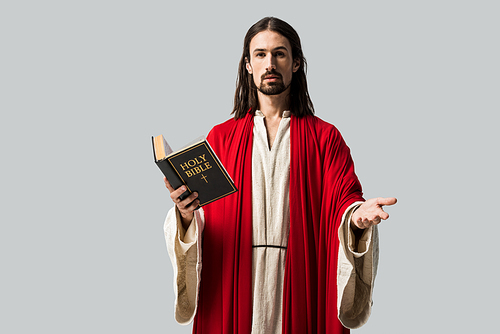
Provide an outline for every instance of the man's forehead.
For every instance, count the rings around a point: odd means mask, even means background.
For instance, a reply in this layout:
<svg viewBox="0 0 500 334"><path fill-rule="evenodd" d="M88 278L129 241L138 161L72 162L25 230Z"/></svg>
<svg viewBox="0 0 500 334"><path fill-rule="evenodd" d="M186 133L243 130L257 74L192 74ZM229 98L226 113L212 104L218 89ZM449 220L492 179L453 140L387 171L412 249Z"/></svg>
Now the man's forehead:
<svg viewBox="0 0 500 334"><path fill-rule="evenodd" d="M282 35L278 33L273 31L267 30L260 32L253 37L250 42L250 50L251 52L267 50L283 49L290 50L291 46L287 38Z"/></svg>

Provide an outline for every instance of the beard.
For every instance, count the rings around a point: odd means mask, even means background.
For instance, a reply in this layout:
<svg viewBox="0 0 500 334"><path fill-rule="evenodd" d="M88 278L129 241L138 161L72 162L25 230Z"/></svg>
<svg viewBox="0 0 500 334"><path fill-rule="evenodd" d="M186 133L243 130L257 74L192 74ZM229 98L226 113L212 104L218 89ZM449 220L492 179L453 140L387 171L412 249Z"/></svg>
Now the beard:
<svg viewBox="0 0 500 334"><path fill-rule="evenodd" d="M261 82L257 90L261 92L262 94L267 95L278 95L285 91L290 85L287 86L283 83L281 74L280 74L274 70L270 71L266 71L261 77ZM269 75L279 76L279 80L274 82L270 82L264 83L265 77Z"/></svg>
<svg viewBox="0 0 500 334"><path fill-rule="evenodd" d="M265 85L261 83L260 85L257 89L262 93L265 95L278 95L285 91L288 87L287 87L282 83L284 82L273 82Z"/></svg>

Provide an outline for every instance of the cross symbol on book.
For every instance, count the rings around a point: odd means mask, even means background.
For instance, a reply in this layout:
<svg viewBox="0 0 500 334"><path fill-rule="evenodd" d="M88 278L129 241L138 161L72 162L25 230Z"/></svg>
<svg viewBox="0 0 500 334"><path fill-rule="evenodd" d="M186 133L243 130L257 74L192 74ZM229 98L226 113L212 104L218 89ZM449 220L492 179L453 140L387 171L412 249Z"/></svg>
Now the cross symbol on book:
<svg viewBox="0 0 500 334"><path fill-rule="evenodd" d="M204 180L207 184L209 182L205 179L208 178L206 176L202 174L201 178L204 179Z"/></svg>

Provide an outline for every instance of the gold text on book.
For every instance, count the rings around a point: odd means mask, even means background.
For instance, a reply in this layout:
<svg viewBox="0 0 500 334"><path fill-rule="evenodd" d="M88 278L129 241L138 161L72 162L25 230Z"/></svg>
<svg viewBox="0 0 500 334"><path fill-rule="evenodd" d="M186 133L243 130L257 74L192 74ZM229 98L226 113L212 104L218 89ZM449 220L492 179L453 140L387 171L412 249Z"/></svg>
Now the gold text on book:
<svg viewBox="0 0 500 334"><path fill-rule="evenodd" d="M205 171L212 168L209 161L208 163L205 158L205 154L204 154L192 159L191 159L181 164L180 165L180 166L187 176L190 177Z"/></svg>

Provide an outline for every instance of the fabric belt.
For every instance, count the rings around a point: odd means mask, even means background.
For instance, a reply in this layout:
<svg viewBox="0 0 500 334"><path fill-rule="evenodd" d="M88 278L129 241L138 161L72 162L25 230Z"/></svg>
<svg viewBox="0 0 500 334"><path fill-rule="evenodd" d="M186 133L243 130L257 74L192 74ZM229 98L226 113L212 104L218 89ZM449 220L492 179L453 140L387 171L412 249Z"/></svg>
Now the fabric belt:
<svg viewBox="0 0 500 334"><path fill-rule="evenodd" d="M256 248L263 247L278 248L283 249L287 249L287 247L275 245L254 245L251 247Z"/></svg>

